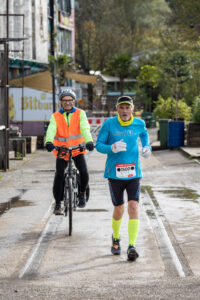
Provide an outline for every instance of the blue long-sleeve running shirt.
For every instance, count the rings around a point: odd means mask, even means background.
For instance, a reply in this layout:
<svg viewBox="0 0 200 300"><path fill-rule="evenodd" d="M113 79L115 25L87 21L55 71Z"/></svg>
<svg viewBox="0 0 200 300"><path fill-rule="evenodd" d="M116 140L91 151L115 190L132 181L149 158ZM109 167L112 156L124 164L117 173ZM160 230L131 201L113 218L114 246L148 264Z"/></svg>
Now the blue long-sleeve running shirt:
<svg viewBox="0 0 200 300"><path fill-rule="evenodd" d="M141 141L142 147L147 146L151 149L151 147L149 144L149 139L148 132L145 125L144 121L140 119L134 118L132 123L127 126L123 126L119 123L117 115L116 117L110 118L104 122L97 139L96 146L97 151L102 153L107 154L107 158L105 168L104 177L107 178L119 179L124 180L142 177L141 164L139 153L139 138ZM127 144L127 150L122 152L114 153L111 148L111 145L120 140Z"/></svg>

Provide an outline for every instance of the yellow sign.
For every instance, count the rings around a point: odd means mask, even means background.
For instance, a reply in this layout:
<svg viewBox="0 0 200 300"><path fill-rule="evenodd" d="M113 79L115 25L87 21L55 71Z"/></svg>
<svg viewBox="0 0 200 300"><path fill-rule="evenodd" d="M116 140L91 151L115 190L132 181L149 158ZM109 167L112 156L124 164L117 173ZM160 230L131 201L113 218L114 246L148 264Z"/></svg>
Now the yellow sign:
<svg viewBox="0 0 200 300"><path fill-rule="evenodd" d="M78 99L78 104L82 105L86 102L85 101L84 99L80 99L79 101Z"/></svg>

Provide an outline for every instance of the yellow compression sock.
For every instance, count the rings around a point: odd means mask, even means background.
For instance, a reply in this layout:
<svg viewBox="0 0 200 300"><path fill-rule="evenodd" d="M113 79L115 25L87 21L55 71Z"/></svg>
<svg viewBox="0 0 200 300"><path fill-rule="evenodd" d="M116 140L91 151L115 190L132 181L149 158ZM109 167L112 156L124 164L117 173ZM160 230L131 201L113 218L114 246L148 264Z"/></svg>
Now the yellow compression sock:
<svg viewBox="0 0 200 300"><path fill-rule="evenodd" d="M136 241L138 233L139 225L139 219L129 219L128 226L129 241L129 245L133 245L135 246Z"/></svg>
<svg viewBox="0 0 200 300"><path fill-rule="evenodd" d="M122 218L119 220L115 220L113 217L112 219L112 224L113 234L113 238L118 239L119 239L120 225L121 227Z"/></svg>

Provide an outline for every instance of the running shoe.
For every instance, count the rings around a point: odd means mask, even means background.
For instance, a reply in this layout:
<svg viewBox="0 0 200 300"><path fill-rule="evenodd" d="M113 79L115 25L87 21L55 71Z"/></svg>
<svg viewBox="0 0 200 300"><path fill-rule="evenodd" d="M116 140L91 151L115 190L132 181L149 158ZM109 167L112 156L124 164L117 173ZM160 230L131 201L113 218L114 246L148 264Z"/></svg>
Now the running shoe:
<svg viewBox="0 0 200 300"><path fill-rule="evenodd" d="M136 250L134 246L133 245L129 245L128 249L127 250L127 260L130 261L135 261L139 256L139 255Z"/></svg>
<svg viewBox="0 0 200 300"><path fill-rule="evenodd" d="M119 255L121 254L120 239L113 238L113 235L112 238L112 244L111 251L113 255Z"/></svg>

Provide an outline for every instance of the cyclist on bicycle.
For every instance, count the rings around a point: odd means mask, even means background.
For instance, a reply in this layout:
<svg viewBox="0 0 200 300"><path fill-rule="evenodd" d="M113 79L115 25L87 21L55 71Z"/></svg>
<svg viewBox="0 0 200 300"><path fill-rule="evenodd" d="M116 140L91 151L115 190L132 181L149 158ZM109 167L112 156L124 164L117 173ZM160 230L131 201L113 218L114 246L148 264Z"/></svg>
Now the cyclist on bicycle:
<svg viewBox="0 0 200 300"><path fill-rule="evenodd" d="M140 178L142 177L141 166L139 155L139 146L138 141L140 138L143 149L142 153L144 157L148 157L151 153L151 147L149 143L148 133L144 121L133 117L133 113L134 107L132 98L128 96L121 96L118 99L116 104L118 115L105 121L98 135L96 146L97 151L107 154L107 158L104 175L108 180L112 202L114 207L112 221L112 227L113 231L111 252L115 255L121 255L120 238L120 228L124 211L124 201L123 196L125 189L128 196L128 213L129 215L128 230L129 239L127 252L128 260L134 261L139 256L135 248L136 239L138 234L139 222L138 216L140 187Z"/></svg>
<svg viewBox="0 0 200 300"><path fill-rule="evenodd" d="M46 148L48 152L54 151L53 152L56 157L58 152L54 150L54 146L64 146L71 147L76 146L80 144L86 143L86 149L92 151L94 148L93 140L90 131L90 127L85 111L75 107L76 94L69 87L60 93L59 98L61 105L61 109L52 115L50 121L47 131L46 136ZM64 181L64 171L68 164L68 156L67 154L63 159L57 158L56 163L56 169L53 186L53 194L55 199L55 203L54 214L58 215L62 214L61 206L61 202L63 197ZM89 180L89 176L85 159L84 155L86 151L85 149L81 151L82 150L77 149L72 151L73 160L79 172L80 176L80 184L79 201L78 206L81 208L85 207L86 204L85 193Z"/></svg>

